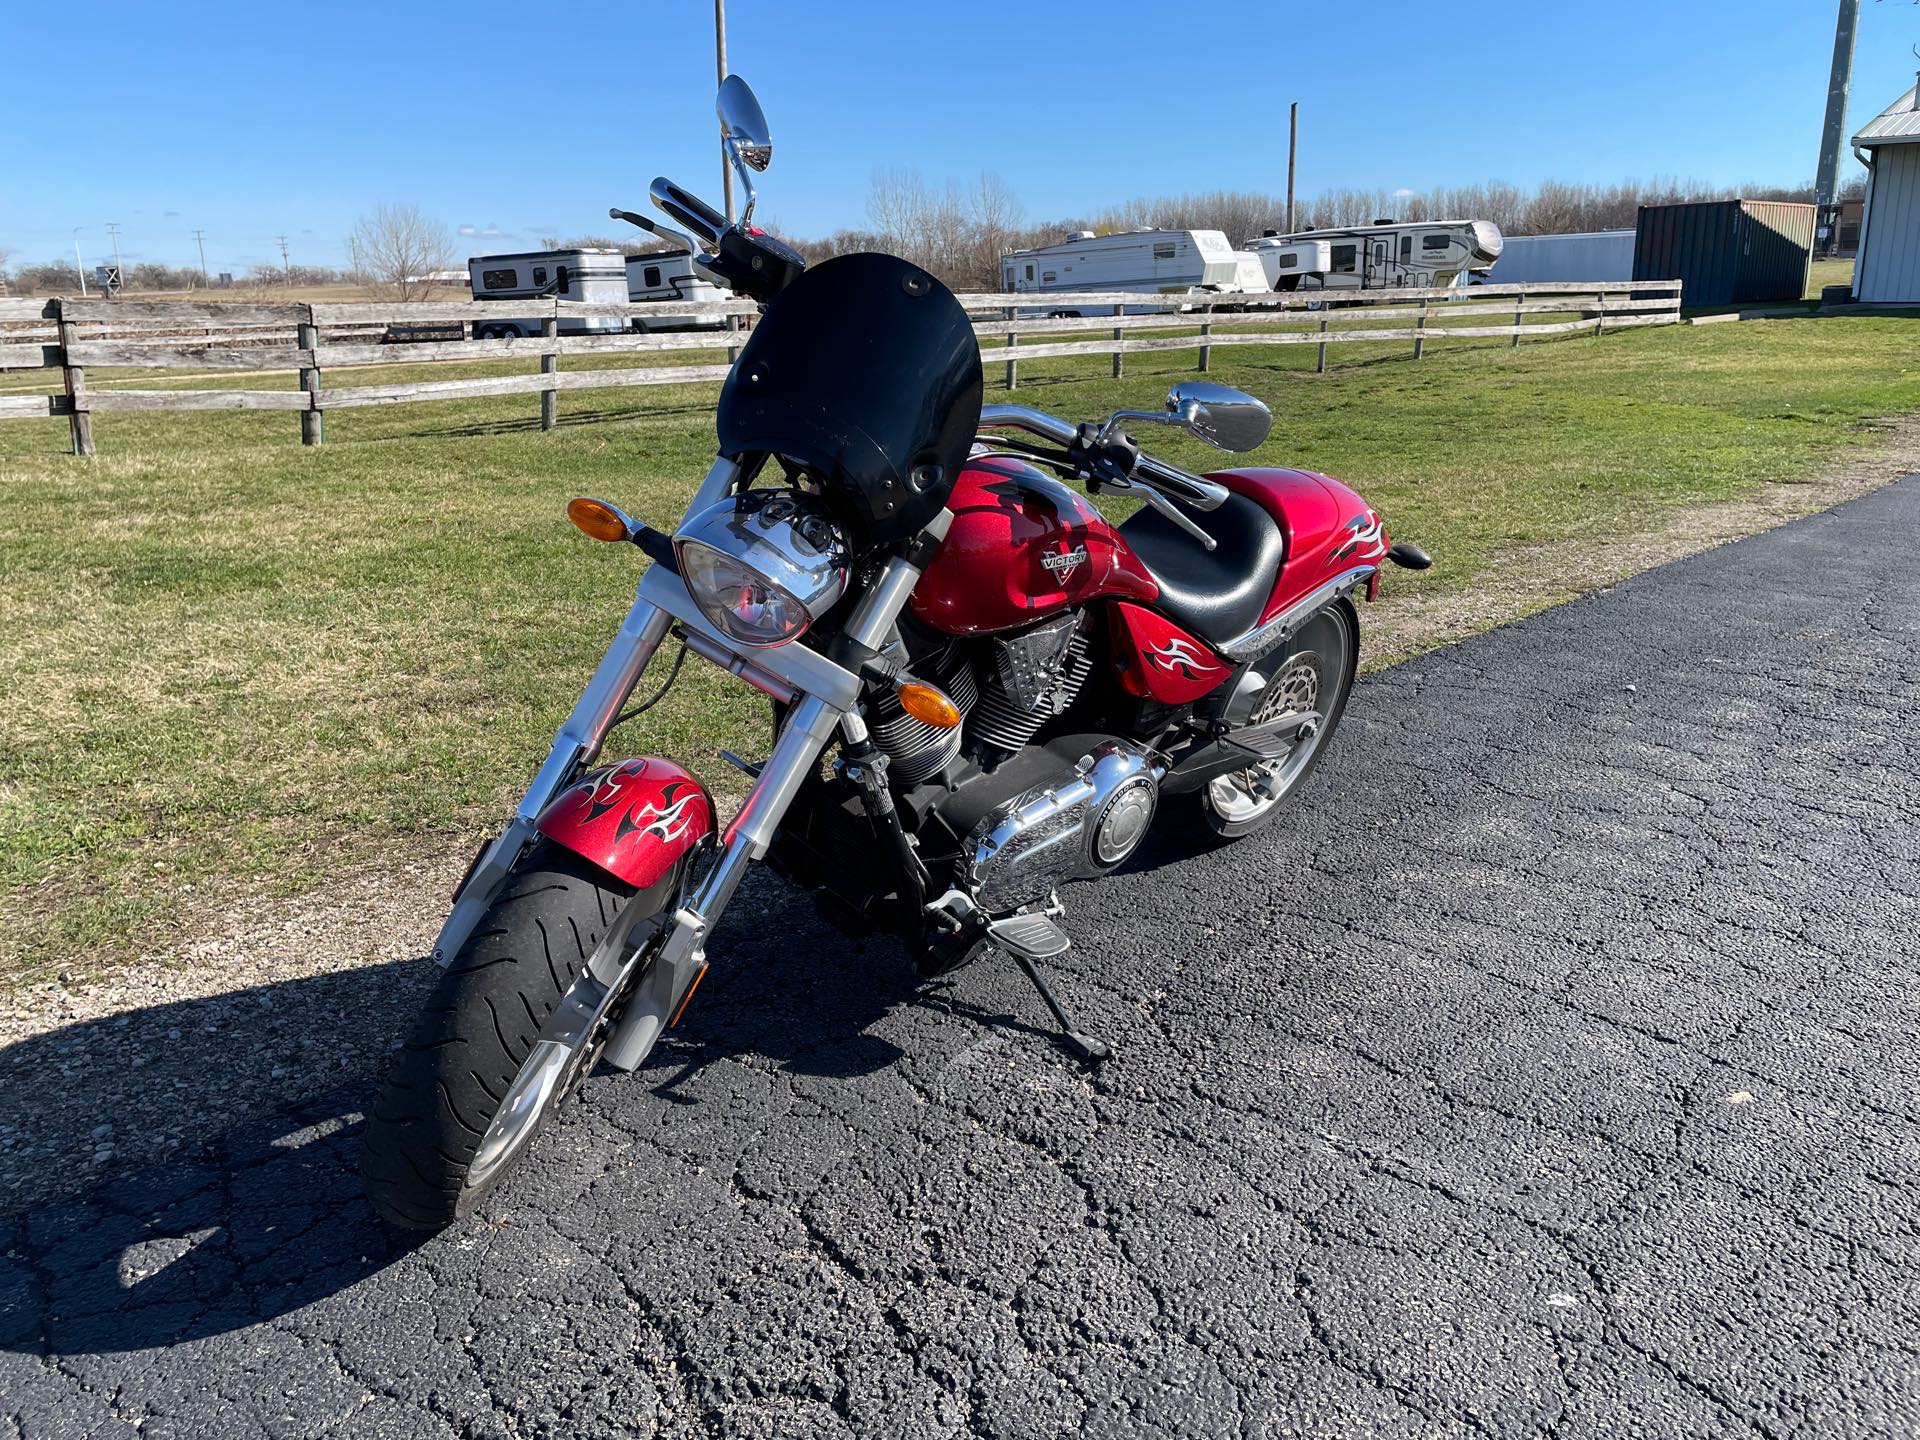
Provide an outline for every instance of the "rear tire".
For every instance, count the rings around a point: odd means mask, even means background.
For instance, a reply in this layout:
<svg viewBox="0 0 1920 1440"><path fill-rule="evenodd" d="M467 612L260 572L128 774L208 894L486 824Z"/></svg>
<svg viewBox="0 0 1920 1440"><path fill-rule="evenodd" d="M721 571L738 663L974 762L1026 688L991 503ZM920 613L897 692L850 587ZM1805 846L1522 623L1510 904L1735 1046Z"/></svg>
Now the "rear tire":
<svg viewBox="0 0 1920 1440"><path fill-rule="evenodd" d="M485 1136L550 1013L584 967L633 889L564 847L542 840L522 858L438 983L368 1112L363 1138L362 1175L367 1196L381 1218L406 1228L435 1229L473 1213L509 1167L503 1166L480 1184L469 1184L469 1172Z"/></svg>
<svg viewBox="0 0 1920 1440"><path fill-rule="evenodd" d="M1310 621L1292 642L1281 664L1262 672L1273 676L1276 703L1270 711L1256 709L1255 720L1272 720L1295 709L1317 709L1323 718L1313 737L1299 741L1285 758L1211 780L1195 793L1195 807L1205 828L1221 841L1239 838L1267 827L1318 763L1344 712L1358 664L1358 619L1346 601L1336 603ZM1311 687L1312 699L1295 704L1280 697L1297 693L1299 684ZM1255 787L1262 780L1269 795Z"/></svg>

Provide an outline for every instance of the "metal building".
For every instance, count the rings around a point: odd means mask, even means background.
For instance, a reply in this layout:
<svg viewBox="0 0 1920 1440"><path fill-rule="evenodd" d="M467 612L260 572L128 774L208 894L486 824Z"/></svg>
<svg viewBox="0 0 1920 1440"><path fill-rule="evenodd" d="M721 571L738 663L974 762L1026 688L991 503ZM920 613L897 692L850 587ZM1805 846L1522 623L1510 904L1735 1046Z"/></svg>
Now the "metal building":
<svg viewBox="0 0 1920 1440"><path fill-rule="evenodd" d="M1680 279L1684 284L1683 301L1689 308L1802 299L1806 290L1817 209L1811 204L1737 199L1640 207L1637 220L1633 279L1638 280Z"/></svg>
<svg viewBox="0 0 1920 1440"><path fill-rule="evenodd" d="M1854 299L1864 302L1920 303L1920 107L1920 86L1912 87L1853 138L1854 150L1868 169L1868 185L1853 281Z"/></svg>

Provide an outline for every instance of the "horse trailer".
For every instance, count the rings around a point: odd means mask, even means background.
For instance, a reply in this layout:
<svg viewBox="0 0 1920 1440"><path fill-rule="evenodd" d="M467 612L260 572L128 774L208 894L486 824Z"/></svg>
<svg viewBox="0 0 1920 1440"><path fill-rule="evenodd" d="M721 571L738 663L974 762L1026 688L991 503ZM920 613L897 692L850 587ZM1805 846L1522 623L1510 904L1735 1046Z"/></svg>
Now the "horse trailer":
<svg viewBox="0 0 1920 1440"><path fill-rule="evenodd" d="M674 303L723 302L734 298L733 294L715 282L687 250L654 251L625 257L627 297L636 302L657 302L662 306L658 317L633 317L632 326L635 331L723 328L725 316L675 313Z"/></svg>
<svg viewBox="0 0 1920 1440"><path fill-rule="evenodd" d="M567 249L472 257L467 262L474 301L510 307L512 302L550 298L600 304L625 304L628 300L627 275L621 251L611 249ZM503 338L540 335L543 321L532 318L513 318L508 308L504 319L491 315L473 320L475 338ZM624 316L567 317L557 322L560 334L617 333L628 329Z"/></svg>

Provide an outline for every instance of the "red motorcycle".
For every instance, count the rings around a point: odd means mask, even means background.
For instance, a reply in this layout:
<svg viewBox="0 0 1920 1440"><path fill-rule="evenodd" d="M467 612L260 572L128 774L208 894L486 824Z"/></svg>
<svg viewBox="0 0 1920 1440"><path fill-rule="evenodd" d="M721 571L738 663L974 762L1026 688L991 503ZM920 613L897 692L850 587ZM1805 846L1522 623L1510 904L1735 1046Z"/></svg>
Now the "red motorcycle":
<svg viewBox="0 0 1920 1440"><path fill-rule="evenodd" d="M430 1228L471 1213L598 1061L631 1072L684 1010L707 971L707 938L754 861L817 893L826 914L853 930L898 932L929 976L998 950L1032 979L1076 1056L1097 1064L1108 1045L1077 1030L1036 966L1068 949L1059 890L1123 865L1163 811L1180 811L1201 838L1242 836L1267 825L1322 755L1347 701L1358 654L1357 594L1376 595L1383 560L1425 566L1417 548L1394 544L1362 498L1329 477L1283 468L1192 475L1141 450L1129 428L1171 424L1229 451L1254 449L1271 429L1265 405L1217 384L1180 384L1161 411L1127 411L1078 425L1023 406L982 406L981 356L966 311L940 282L907 262L881 254L844 255L807 270L796 252L752 226L753 177L772 155L765 119L745 83L731 76L719 92L723 137L748 199L736 224L664 178L650 187L654 203L705 243L702 264L731 289L765 304L717 405L718 456L672 535L645 527L603 500L573 500L568 515L591 537L635 546L650 559L632 608L511 821L468 870L436 948L446 970L367 1118L362 1171L374 1207L393 1223ZM604 759L609 736L648 662L670 640L678 647L663 694L691 652L768 696L777 737L762 763L727 757L753 779L747 799L724 825L702 781L669 758ZM1112 526L1068 481L1145 506ZM613 215L693 245L676 230L617 209Z"/></svg>

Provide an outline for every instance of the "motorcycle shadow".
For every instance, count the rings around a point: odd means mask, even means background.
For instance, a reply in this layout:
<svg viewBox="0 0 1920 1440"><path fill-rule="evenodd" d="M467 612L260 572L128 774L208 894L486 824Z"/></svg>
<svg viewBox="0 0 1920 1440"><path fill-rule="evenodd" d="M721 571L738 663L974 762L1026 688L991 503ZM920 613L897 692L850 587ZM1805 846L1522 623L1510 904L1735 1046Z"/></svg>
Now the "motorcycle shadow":
<svg viewBox="0 0 1920 1440"><path fill-rule="evenodd" d="M376 1075L438 973L419 959L291 981L82 1022L15 1045L0 1063L0 1132L11 1213L0 1217L0 1349L54 1356L125 1352L200 1340L258 1325L353 1288L425 1246L463 1244L474 1226L456 1226L438 1237L392 1230L375 1220L360 1191L358 1134ZM604 1103L701 1105L687 1082L701 1067L724 1057L805 1076L855 1077L891 1066L904 1052L867 1030L896 1005L914 1003L918 989L904 951L892 940L847 941L815 918L810 903L767 877L753 878L738 917L715 939L712 975L686 1018L636 1076L596 1078ZM137 1116L167 1115L178 1144L158 1160L122 1169L99 1151L131 1152Z"/></svg>

